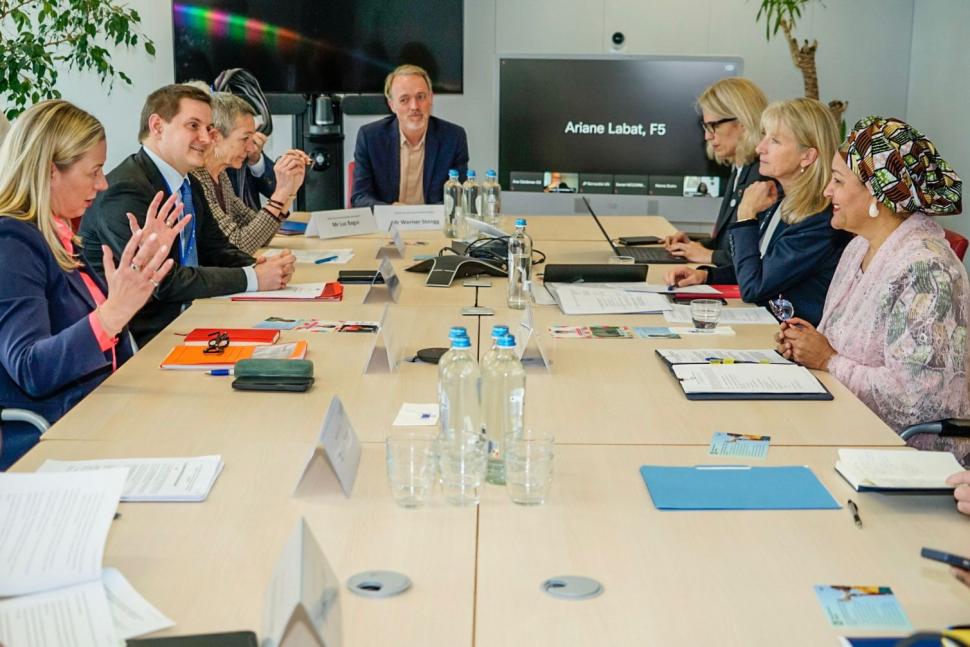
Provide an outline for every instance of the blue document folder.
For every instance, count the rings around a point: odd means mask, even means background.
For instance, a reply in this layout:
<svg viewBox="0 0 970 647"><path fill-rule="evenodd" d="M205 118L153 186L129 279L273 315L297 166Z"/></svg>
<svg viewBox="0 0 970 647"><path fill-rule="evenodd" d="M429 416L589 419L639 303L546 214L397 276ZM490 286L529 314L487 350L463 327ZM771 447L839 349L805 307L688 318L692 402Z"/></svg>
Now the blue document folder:
<svg viewBox="0 0 970 647"><path fill-rule="evenodd" d="M645 465L639 469L655 506L661 510L759 510L802 509L837 509L841 507L808 467L800 466L769 467L708 465L688 467Z"/></svg>

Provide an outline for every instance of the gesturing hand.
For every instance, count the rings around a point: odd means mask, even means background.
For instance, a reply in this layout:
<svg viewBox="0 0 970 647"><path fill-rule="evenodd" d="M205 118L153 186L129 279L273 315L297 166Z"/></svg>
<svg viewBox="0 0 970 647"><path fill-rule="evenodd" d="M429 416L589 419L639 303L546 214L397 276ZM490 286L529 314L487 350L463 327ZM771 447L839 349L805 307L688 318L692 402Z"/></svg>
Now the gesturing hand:
<svg viewBox="0 0 970 647"><path fill-rule="evenodd" d="M138 230L133 233L122 253L116 267L111 249L106 245L102 245L103 261L108 288L107 298L97 309L102 325L110 336L116 336L145 303L174 265L173 259L168 259L169 245L160 244L158 235L154 233L145 236L144 230Z"/></svg>
<svg viewBox="0 0 970 647"><path fill-rule="evenodd" d="M192 215L188 214L182 217L183 207L176 192L162 203L163 193L160 191L155 195L148 208L145 218L145 223L141 230L143 240L147 241L151 236L155 234L158 247L164 245L171 249L174 241L190 220ZM135 215L129 212L127 215L133 236L139 229Z"/></svg>

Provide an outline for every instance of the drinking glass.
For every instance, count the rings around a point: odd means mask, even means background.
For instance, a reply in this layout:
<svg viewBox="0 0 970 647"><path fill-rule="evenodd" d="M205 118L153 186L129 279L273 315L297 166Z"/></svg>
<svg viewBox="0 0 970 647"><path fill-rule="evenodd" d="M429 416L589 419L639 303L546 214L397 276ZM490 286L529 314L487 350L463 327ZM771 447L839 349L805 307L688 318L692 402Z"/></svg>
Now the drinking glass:
<svg viewBox="0 0 970 647"><path fill-rule="evenodd" d="M709 299L693 299L690 304L691 317L695 330L702 331L712 331L717 325L721 311L722 305L721 300Z"/></svg>
<svg viewBox="0 0 970 647"><path fill-rule="evenodd" d="M394 501L403 507L412 508L426 504L430 499L436 474L434 437L428 433L410 432L392 434L386 438L386 453L388 478Z"/></svg>
<svg viewBox="0 0 970 647"><path fill-rule="evenodd" d="M506 486L507 492L514 503L524 505L538 505L544 503L552 479L553 453L554 439L551 435L535 434L518 435L510 434L505 437L504 451Z"/></svg>
<svg viewBox="0 0 970 647"><path fill-rule="evenodd" d="M482 488L485 480L487 460L487 444L485 438L478 434L459 434L458 438L440 442L438 446L438 459L442 486L446 501L451 504L461 506L473 506L479 503Z"/></svg>

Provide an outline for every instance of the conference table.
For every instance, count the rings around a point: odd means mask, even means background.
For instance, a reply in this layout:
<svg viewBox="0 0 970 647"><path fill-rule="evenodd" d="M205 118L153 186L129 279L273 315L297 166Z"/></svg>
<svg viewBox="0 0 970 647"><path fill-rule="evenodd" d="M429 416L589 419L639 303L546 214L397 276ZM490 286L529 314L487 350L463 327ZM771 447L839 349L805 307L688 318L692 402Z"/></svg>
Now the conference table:
<svg viewBox="0 0 970 647"><path fill-rule="evenodd" d="M491 326L501 322L522 333L523 312L505 308L505 278L488 277L492 287L477 288L478 303L495 309L494 316L463 316L462 309L476 302L475 287L426 288L423 275L405 271L417 255L434 253L446 243L438 231L406 231L406 258L390 258L403 286L398 303L362 303L367 286L346 286L342 302L309 303L198 301L45 434L44 440L13 467L31 472L48 459L71 460L221 454L226 466L204 503L122 503L107 544L104 565L117 567L141 594L177 623L159 636L260 628L266 586L284 543L299 518L305 519L339 578L379 568L409 575L414 585L396 598L370 599L341 591L343 645L661 645L682 643L835 645L842 632L830 626L814 596L814 584L891 585L915 628L958 624L966 619L970 593L939 565L918 558L921 545L965 554L966 521L947 496L892 496L854 492L833 469L839 446L905 448L897 435L829 374L815 373L835 398L826 402L690 402L654 351L660 348L770 348L775 325L735 325L735 336L692 335L677 339L556 339L547 334L551 324L665 326L662 315L563 316L556 306L531 306L533 337L550 364L528 363L525 426L556 436L554 481L545 505L528 507L513 505L502 487L486 486L479 507L446 506L439 491L430 506L411 510L395 506L386 481L383 441L402 402L436 402L437 368L414 360L417 349L445 345L449 326L466 325L476 354L488 349ZM337 321L384 321L382 334L282 331L280 341L307 340L317 382L308 393L233 392L230 378L158 368L184 334L198 327L248 327L270 316ZM655 509L637 469L642 465L738 464L808 465L842 506L850 496L859 504L865 527L856 529L848 510L663 512ZM362 462L350 498L334 490L293 496L333 397L339 397L362 444ZM606 263L612 252L589 217L530 217L529 230L550 263ZM345 265L298 264L294 282L333 281L339 269L377 269L377 253L389 250L387 236L376 234L339 239L275 238L271 249L353 249L354 257ZM725 461L706 452L714 431L770 434L772 446L765 461ZM603 583L603 595L582 602L553 599L539 588L545 579L564 575L586 575ZM661 217L628 216L603 219L611 235L663 235L673 230ZM394 371L370 361L385 348L393 337ZM652 266L648 280L661 282L665 266Z"/></svg>

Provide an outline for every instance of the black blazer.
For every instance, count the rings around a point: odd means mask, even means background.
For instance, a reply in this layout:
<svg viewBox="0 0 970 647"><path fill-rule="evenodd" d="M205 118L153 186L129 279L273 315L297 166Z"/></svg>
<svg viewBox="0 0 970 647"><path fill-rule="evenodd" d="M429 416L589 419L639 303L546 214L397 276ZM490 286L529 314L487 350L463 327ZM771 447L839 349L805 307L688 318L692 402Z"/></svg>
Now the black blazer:
<svg viewBox="0 0 970 647"><path fill-rule="evenodd" d="M726 189L721 203L719 213L713 229L712 236L698 241L704 246L713 251L711 264L717 266L732 265L730 242L727 233L728 225L736 221L737 211L744 190L752 183L766 179L759 173L759 161L755 161L738 169L733 169L727 181ZM739 178L736 189L734 185L736 174Z"/></svg>
<svg viewBox="0 0 970 647"><path fill-rule="evenodd" d="M392 203L398 200L400 185L400 128L396 116L392 115L364 126L358 132L354 156L355 162L353 189L351 202L354 207L361 207ZM439 204L443 202L443 185L447 181L450 168L458 170L461 181L465 179L469 157L466 133L461 126L431 116L429 122L425 143L423 178L424 201L429 204Z"/></svg>
<svg viewBox="0 0 970 647"><path fill-rule="evenodd" d="M191 175L199 267L182 267L178 261L178 247L174 244L169 257L175 260L175 266L148 302L130 322L129 327L139 346L143 346L179 315L183 308L197 298L205 298L245 291L248 282L241 268L254 264L254 259L231 244L222 232L207 206L201 185ZM155 194L160 190L168 197L170 192L159 170L145 152L141 149L122 162L106 176L110 187L100 194L83 217L79 233L83 240L83 255L86 263L100 275L104 274L101 244L108 244L117 260L131 235L126 213L132 212L143 225L148 207Z"/></svg>

